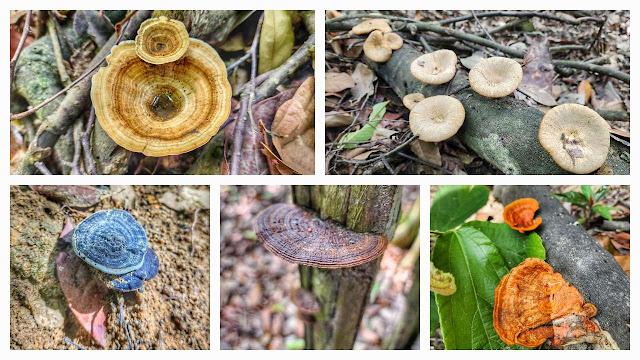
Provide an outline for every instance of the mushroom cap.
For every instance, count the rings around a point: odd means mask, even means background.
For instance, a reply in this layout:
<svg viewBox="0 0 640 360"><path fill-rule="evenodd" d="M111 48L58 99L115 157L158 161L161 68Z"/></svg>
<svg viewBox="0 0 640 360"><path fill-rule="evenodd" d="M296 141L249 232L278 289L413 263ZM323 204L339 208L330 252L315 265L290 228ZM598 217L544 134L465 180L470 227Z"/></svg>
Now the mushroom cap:
<svg viewBox="0 0 640 360"><path fill-rule="evenodd" d="M503 209L503 216L504 222L508 224L512 229L517 230L521 233L536 229L542 222L542 218L538 218L534 219L534 214L539 208L538 200L531 198L521 198L509 204Z"/></svg>
<svg viewBox="0 0 640 360"><path fill-rule="evenodd" d="M190 45L183 58L170 63L155 65L145 62L136 55L134 41L126 41L111 49L111 54L106 58L108 66L101 68L92 78L91 97L99 123L111 138L119 145L131 151L144 153L149 156L160 156L180 154L202 146L216 133L229 114L230 110L231 88L227 78L225 66L216 51L207 44L197 39L190 39Z"/></svg>
<svg viewBox="0 0 640 360"><path fill-rule="evenodd" d="M359 35L367 34L375 30L378 30L384 33L392 31L392 29L388 23L388 19L370 19L362 22L353 27L353 28L348 32L352 34Z"/></svg>
<svg viewBox="0 0 640 360"><path fill-rule="evenodd" d="M610 145L609 125L599 114L585 106L574 104L563 104L553 108L546 113L540 124L538 139L543 148L549 153L554 161L564 170L578 174L588 174L600 168L606 161Z"/></svg>
<svg viewBox="0 0 640 360"><path fill-rule="evenodd" d="M298 288L292 291L291 296L292 301L298 308L301 313L305 315L314 315L320 311L320 305L314 293L310 291L303 288Z"/></svg>
<svg viewBox="0 0 640 360"><path fill-rule="evenodd" d="M412 133L418 136L420 140L427 142L437 142L445 140L455 135L464 122L465 116L465 111L462 103L458 100L450 96L439 95L424 99L414 106L409 115L409 124Z"/></svg>
<svg viewBox="0 0 640 360"><path fill-rule="evenodd" d="M515 91L522 81L523 73L521 65L514 60L502 57L490 57L492 58L482 59L472 67L469 73L469 77L470 85L475 92L483 96L493 98L498 98L507 96Z"/></svg>
<svg viewBox="0 0 640 360"><path fill-rule="evenodd" d="M96 271L97 275L105 284L107 288L119 291L125 292L138 290L142 288L144 281L150 280L157 275L159 266L159 259L156 253L149 247L146 253L142 266L136 270L122 275L114 275Z"/></svg>
<svg viewBox="0 0 640 360"><path fill-rule="evenodd" d="M322 220L310 211L291 204L280 203L269 206L257 216L254 225L254 229L259 240L268 251L288 262L322 268L344 268L357 266L371 261L382 255L387 245L388 241L385 236L355 232L332 220Z"/></svg>
<svg viewBox="0 0 640 360"><path fill-rule="evenodd" d="M76 255L94 268L106 273L120 275L134 271L142 267L148 247L148 242L144 228L137 222L133 216L125 210L111 210L99 211L89 216L77 225L72 236L72 246Z"/></svg>
<svg viewBox="0 0 640 360"><path fill-rule="evenodd" d="M402 47L404 42L402 37L399 35L395 33L391 32L384 34L384 40L387 45L393 50L397 50L401 48Z"/></svg>
<svg viewBox="0 0 640 360"><path fill-rule="evenodd" d="M392 54L392 50L385 40L383 33L379 30L375 30L369 34L363 45L363 49L366 56L370 59L375 62L385 62L389 60Z"/></svg>
<svg viewBox="0 0 640 360"><path fill-rule="evenodd" d="M586 321L596 313L597 309L591 304L584 304L584 299L578 290L563 279L562 275L554 272L552 268L543 260L536 258L528 258L503 277L495 290L493 321L494 327L497 333L504 342L509 345L517 344L528 347L540 346L547 338L555 336L552 328L544 325L554 320L573 315L584 316Z"/></svg>
<svg viewBox="0 0 640 360"><path fill-rule="evenodd" d="M424 83L436 85L447 83L453 78L456 72L457 58L456 54L450 50L439 50L434 52L422 55L415 59L410 66L410 70L413 77Z"/></svg>
<svg viewBox="0 0 640 360"><path fill-rule="evenodd" d="M152 64L162 64L175 61L182 57L186 52L190 44L189 39L189 35L183 23L179 21L162 17L149 19L141 24L135 39L137 55L145 61Z"/></svg>
<svg viewBox="0 0 640 360"><path fill-rule="evenodd" d="M404 96L402 101L403 101L404 106L410 110L411 110L421 101L425 99L425 96L421 93L411 93L413 94L408 94Z"/></svg>

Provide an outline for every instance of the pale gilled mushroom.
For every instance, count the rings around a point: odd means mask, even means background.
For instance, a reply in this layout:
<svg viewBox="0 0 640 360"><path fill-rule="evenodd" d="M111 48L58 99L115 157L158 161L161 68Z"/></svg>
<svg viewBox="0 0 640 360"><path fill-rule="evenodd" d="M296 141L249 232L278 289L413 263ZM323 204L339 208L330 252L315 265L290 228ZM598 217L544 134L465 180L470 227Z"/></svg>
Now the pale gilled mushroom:
<svg viewBox="0 0 640 360"><path fill-rule="evenodd" d="M375 62L387 62L391 57L393 50L396 50L402 47L403 41L401 37L394 33L387 33L383 34L380 30L375 30L369 34L363 45L363 49L367 57Z"/></svg>
<svg viewBox="0 0 640 360"><path fill-rule="evenodd" d="M507 96L515 91L522 81L523 72L520 64L514 60L502 57L494 57L481 60L473 66L469 73L469 77L470 85L475 92L483 96L491 98L498 98Z"/></svg>
<svg viewBox="0 0 640 360"><path fill-rule="evenodd" d="M413 77L424 83L436 85L447 83L453 78L456 72L457 56L452 50L439 50L432 53L425 54L420 56L413 61L410 66L410 70Z"/></svg>
<svg viewBox="0 0 640 360"><path fill-rule="evenodd" d="M407 94L407 95L403 97L403 104L407 109L411 110L421 101L425 99L425 96L421 93L413 93L411 94Z"/></svg>
<svg viewBox="0 0 640 360"><path fill-rule="evenodd" d="M455 135L464 122L465 116L465 111L461 102L450 96L439 95L424 99L414 106L410 113L409 118L410 129L413 134L418 136L420 140L427 142L436 142L443 141Z"/></svg>
<svg viewBox="0 0 640 360"><path fill-rule="evenodd" d="M142 23L135 40L136 44L136 52L140 58L149 63L154 64L162 64L175 61L185 54L190 43L187 30L182 22L161 16L161 17L147 20Z"/></svg>
<svg viewBox="0 0 640 360"><path fill-rule="evenodd" d="M92 78L91 98L99 123L111 138L119 145L131 151L144 153L149 156L162 156L185 153L203 145L209 140L228 117L230 110L231 88L227 78L225 66L216 51L206 43L196 39L190 39L190 46L182 58L174 62L157 65L148 64L137 56L134 41L126 41L114 47L106 59L108 66L102 68Z"/></svg>
<svg viewBox="0 0 640 360"><path fill-rule="evenodd" d="M551 156L556 163L563 169L576 174L586 174L595 171L605 163L609 151L610 143L609 125L599 114L585 106L574 104L563 104L553 108L546 113L540 124L538 138L541 145Z"/></svg>
<svg viewBox="0 0 640 360"><path fill-rule="evenodd" d="M384 33L392 31L391 27L388 23L388 19L370 19L362 22L352 28L349 32L350 34L361 35L370 33L375 30L378 30Z"/></svg>

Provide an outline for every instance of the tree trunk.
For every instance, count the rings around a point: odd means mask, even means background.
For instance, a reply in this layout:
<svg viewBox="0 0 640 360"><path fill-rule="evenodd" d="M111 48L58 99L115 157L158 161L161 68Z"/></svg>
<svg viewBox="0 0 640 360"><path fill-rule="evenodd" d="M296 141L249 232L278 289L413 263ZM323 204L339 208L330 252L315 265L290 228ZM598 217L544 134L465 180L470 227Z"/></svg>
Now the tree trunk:
<svg viewBox="0 0 640 360"><path fill-rule="evenodd" d="M406 296L406 306L400 319L395 325L394 331L390 337L386 339L383 348L391 350L396 349L410 349L418 337L420 330L420 261L419 256L414 264L413 277L413 283L409 292ZM414 240L419 243L419 237Z"/></svg>
<svg viewBox="0 0 640 360"><path fill-rule="evenodd" d="M305 348L310 349L352 349L354 344L372 284L378 271L380 259L351 268L337 269L323 269L305 266L299 268L302 287L313 292L318 299L321 309L314 322L305 326ZM401 198L401 186L294 186L293 191L294 203L315 210L322 219L332 219L355 231L382 234L391 239L399 215Z"/></svg>
<svg viewBox="0 0 640 360"><path fill-rule="evenodd" d="M560 168L538 142L538 133L539 125L544 113L539 110L511 97L492 99L484 97L474 92L469 85L466 71L459 70L451 83L436 86L424 84L413 77L409 70L411 62L422 54L413 48L406 46L393 52L391 59L385 63L376 63L367 59L368 64L393 90L401 98L410 93L422 93L427 97L452 93L454 97L461 101L465 109L466 117L463 125L458 132L458 138L484 159L506 174L568 174ZM612 141L609 153L605 165L612 169L614 174L630 174L630 149L616 141Z"/></svg>
<svg viewBox="0 0 640 360"><path fill-rule="evenodd" d="M593 303L598 309L597 319L604 330L608 331L621 349L629 349L630 345L630 279L611 255L588 234L567 211L560 202L551 195L551 189L547 186L495 186L493 195L504 204L508 204L519 198L534 198L540 203L540 209L535 213L544 221L535 231L541 236L546 253L546 261L553 267L554 271L561 273L564 279L579 290L587 302Z"/></svg>

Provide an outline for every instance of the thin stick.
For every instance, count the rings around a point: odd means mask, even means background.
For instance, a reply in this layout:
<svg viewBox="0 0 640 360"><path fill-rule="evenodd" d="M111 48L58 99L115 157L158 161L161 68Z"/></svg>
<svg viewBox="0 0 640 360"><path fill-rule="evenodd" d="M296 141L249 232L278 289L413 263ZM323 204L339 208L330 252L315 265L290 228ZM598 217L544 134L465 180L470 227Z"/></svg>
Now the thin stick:
<svg viewBox="0 0 640 360"><path fill-rule="evenodd" d="M79 118L74 125L72 133L73 137L74 147L74 151L73 160L71 164L72 174L77 175L81 175L83 174L80 168L81 146L82 122Z"/></svg>
<svg viewBox="0 0 640 360"><path fill-rule="evenodd" d="M71 81L69 76L65 68L63 55L58 36L55 17L50 13L47 21L47 25L48 31L57 65L58 71L61 81L64 85L68 85Z"/></svg>
<svg viewBox="0 0 640 360"><path fill-rule="evenodd" d="M251 57L251 52L248 52L239 59L233 63L228 67L226 69L227 74L231 72L234 68L240 65L250 57Z"/></svg>
<svg viewBox="0 0 640 360"><path fill-rule="evenodd" d="M65 335L64 340L65 342L73 346L74 346L80 350L87 350L86 348L74 342L69 338L66 336Z"/></svg>
<svg viewBox="0 0 640 360"><path fill-rule="evenodd" d="M32 10L28 10L26 14L25 22L20 40L17 47L13 57L10 63L10 92L13 88L13 82L15 71L15 67L22 51L27 37L29 33Z"/></svg>
<svg viewBox="0 0 640 360"><path fill-rule="evenodd" d="M191 245L192 247L190 255L192 257L194 257L195 251L195 238L194 233L195 235L195 227L198 221L198 215L201 209L199 208L195 210L194 216L194 220L191 226Z"/></svg>
<svg viewBox="0 0 640 360"><path fill-rule="evenodd" d="M92 175L96 175L98 174L95 162L93 158L90 143L90 139L96 118L95 109L92 105L91 108L90 113L86 127L81 139L83 150L85 163L85 167L88 173Z"/></svg>
<svg viewBox="0 0 640 360"><path fill-rule="evenodd" d="M52 175L52 174L45 164L39 161L35 161L33 165L44 175Z"/></svg>

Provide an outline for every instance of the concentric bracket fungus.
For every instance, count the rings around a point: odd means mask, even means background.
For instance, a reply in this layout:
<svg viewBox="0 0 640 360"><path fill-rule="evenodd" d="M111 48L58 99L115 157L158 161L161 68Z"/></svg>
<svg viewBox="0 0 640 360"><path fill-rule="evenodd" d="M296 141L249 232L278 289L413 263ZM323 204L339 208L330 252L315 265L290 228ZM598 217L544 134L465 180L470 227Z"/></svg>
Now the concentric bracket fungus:
<svg viewBox="0 0 640 360"><path fill-rule="evenodd" d="M542 218L538 218L534 219L535 212L540 208L537 200L532 198L523 198L515 201L506 206L503 211L503 219L512 229L517 230L521 233L533 230L539 226L542 222Z"/></svg>
<svg viewBox="0 0 640 360"><path fill-rule="evenodd" d="M424 83L436 85L447 83L454 77L456 72L457 56L452 50L439 50L432 53L425 54L420 56L413 61L410 66L410 71L413 77Z"/></svg>
<svg viewBox="0 0 640 360"><path fill-rule="evenodd" d="M381 235L361 233L353 231L332 220L322 220L310 211L291 204L274 204L265 209L256 217L254 229L259 240L267 250L286 261L298 264L322 268L348 268L367 263L381 256L386 248L388 241L386 237Z"/></svg>
<svg viewBox="0 0 640 360"><path fill-rule="evenodd" d="M315 314L320 313L320 305L314 293L303 288L298 288L291 292L291 298L294 304L298 307L300 318L306 323L311 323L315 321Z"/></svg>
<svg viewBox="0 0 640 360"><path fill-rule="evenodd" d="M475 92L483 96L491 98L498 98L508 96L516 90L522 81L523 72L520 64L514 60L502 57L494 57L481 60L473 66L469 73L469 79L470 85Z"/></svg>
<svg viewBox="0 0 640 360"><path fill-rule="evenodd" d="M143 60L152 64L162 64L172 62L181 58L186 52L190 44L188 32L182 22L161 16L161 17L147 20L142 23L139 29L135 40L136 46L136 54Z"/></svg>
<svg viewBox="0 0 640 360"><path fill-rule="evenodd" d="M540 124L538 139L543 148L549 153L554 161L563 169L573 173L582 174L588 174L600 168L605 162L609 152L610 142L609 125L599 114L585 106L574 104L563 104L553 108L546 113Z"/></svg>
<svg viewBox="0 0 640 360"><path fill-rule="evenodd" d="M430 264L430 290L437 294L444 295L450 295L454 294L456 290L455 279L453 275L449 273L444 272L436 268L432 262Z"/></svg>
<svg viewBox="0 0 640 360"><path fill-rule="evenodd" d="M361 35L368 34L375 30L378 30L384 33L392 31L391 27L388 23L388 19L370 19L362 22L352 28L349 32L350 34Z"/></svg>
<svg viewBox="0 0 640 360"><path fill-rule="evenodd" d="M591 318L596 314L597 310L595 306L589 303L585 304L582 296L578 290L563 279L562 274L554 273L552 267L542 260L535 258L528 258L504 276L495 290L493 320L494 328L501 339L508 345L518 344L527 347L536 347L551 337L553 346L569 343L574 337L582 337L585 333L600 333L599 327ZM581 328L586 331L568 331L565 325L569 322L573 323L572 328Z"/></svg>
<svg viewBox="0 0 640 360"><path fill-rule="evenodd" d="M154 65L145 62L137 56L134 41L126 41L114 47L107 58L108 66L102 68L92 78L91 98L99 123L113 140L119 145L131 151L144 153L149 156L163 156L188 152L203 145L213 136L228 117L230 110L231 88L227 78L225 66L216 51L207 44L197 39L190 39L190 44L187 51L181 59L170 63Z"/></svg>
<svg viewBox="0 0 640 360"><path fill-rule="evenodd" d="M443 141L455 135L464 122L465 116L465 111L462 103L458 100L450 96L439 95L427 98L421 101L411 109L409 117L409 124L412 133L418 136L420 140L427 142L436 142Z"/></svg>

